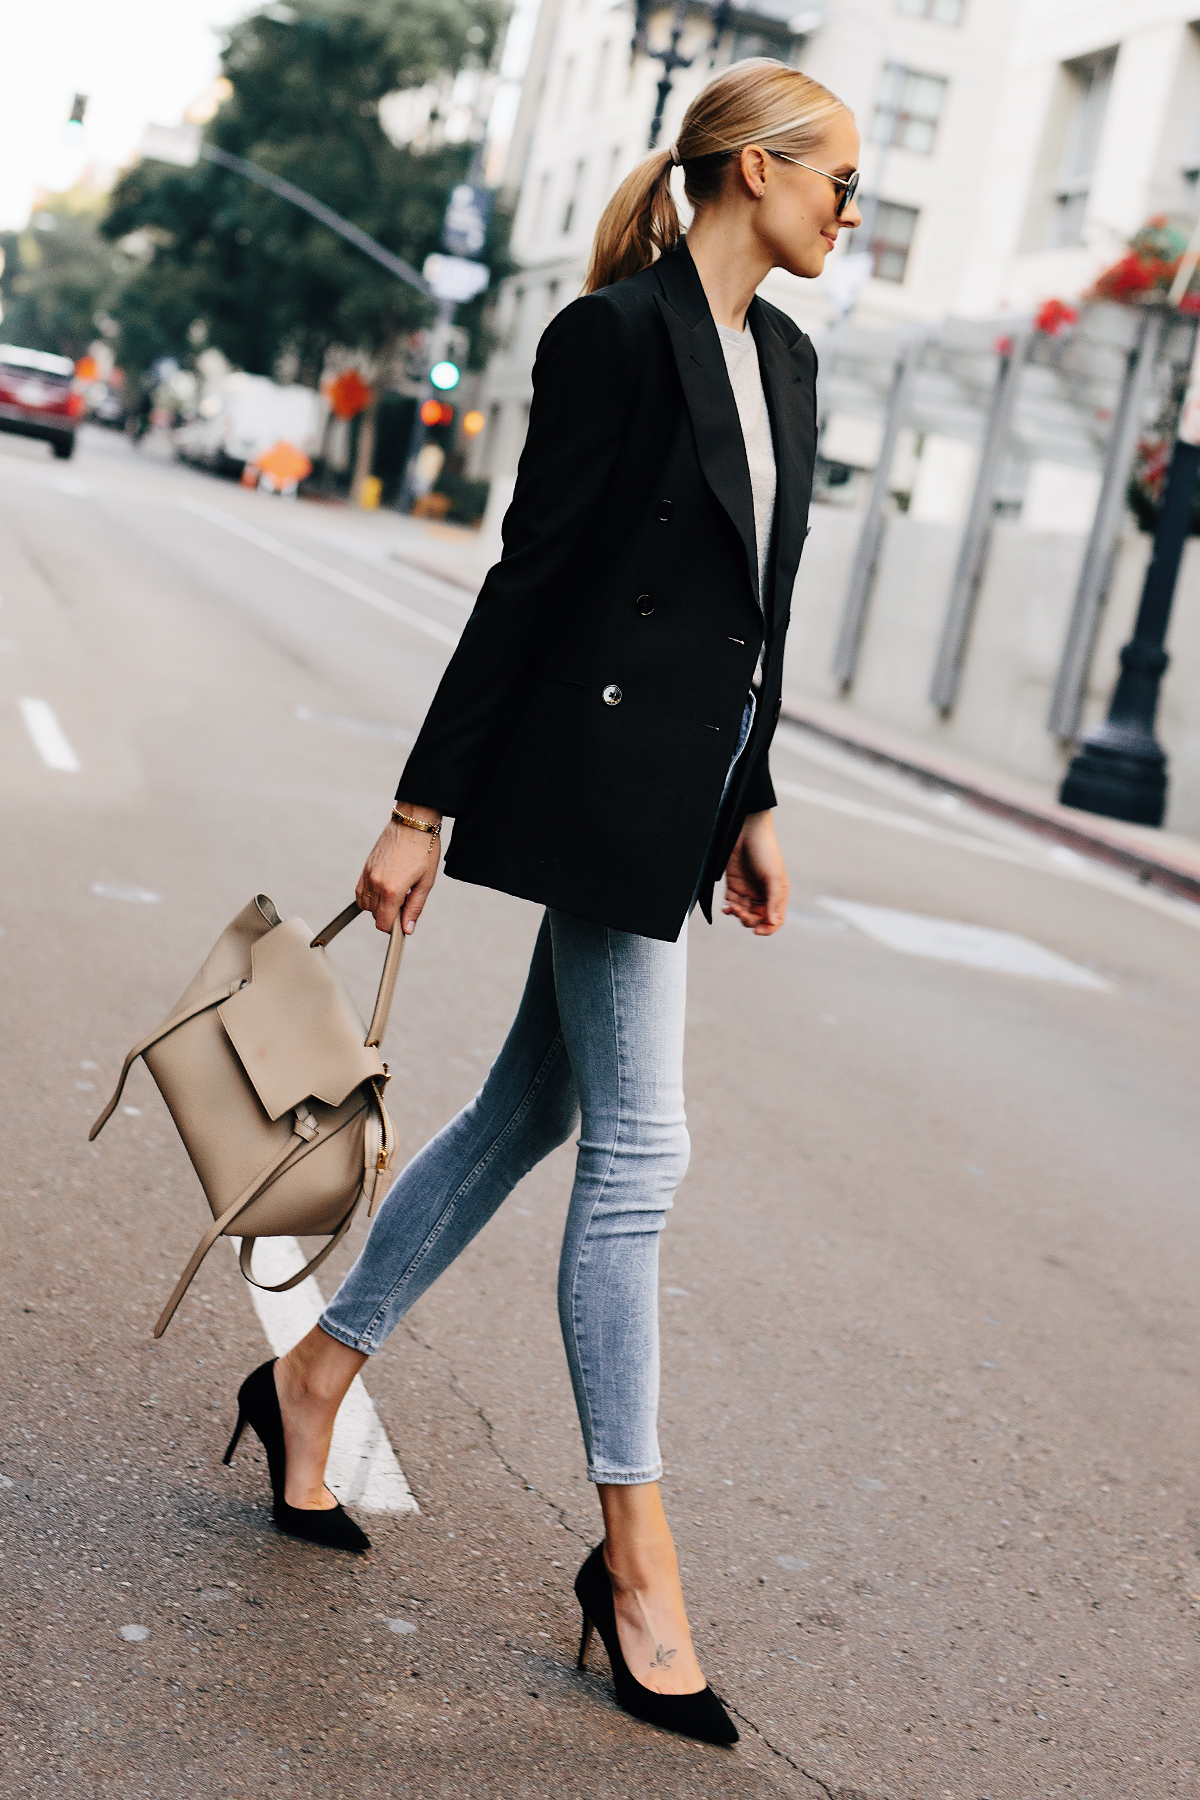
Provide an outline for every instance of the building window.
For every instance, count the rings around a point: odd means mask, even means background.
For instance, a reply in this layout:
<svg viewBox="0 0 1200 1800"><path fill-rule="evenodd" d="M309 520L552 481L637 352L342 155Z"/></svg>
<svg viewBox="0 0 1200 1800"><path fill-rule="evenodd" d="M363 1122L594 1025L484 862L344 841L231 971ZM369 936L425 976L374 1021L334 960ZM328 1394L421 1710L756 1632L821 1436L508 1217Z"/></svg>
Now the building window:
<svg viewBox="0 0 1200 1800"><path fill-rule="evenodd" d="M616 189L618 181L618 175L622 158L622 150L620 146L614 146L610 154L607 175L604 188L603 197L605 204Z"/></svg>
<svg viewBox="0 0 1200 1800"><path fill-rule="evenodd" d="M586 165L583 160L576 162L570 193L564 211L561 230L564 236L569 233L576 213Z"/></svg>
<svg viewBox="0 0 1200 1800"><path fill-rule="evenodd" d="M575 61L574 57L567 57L564 67L555 122L560 125L564 121L572 91L575 68Z"/></svg>
<svg viewBox="0 0 1200 1800"><path fill-rule="evenodd" d="M864 208L864 233L873 262L872 275L878 279L899 283L904 281L919 214L917 209L889 202L867 202Z"/></svg>
<svg viewBox="0 0 1200 1800"><path fill-rule="evenodd" d="M912 70L894 62L884 66L883 80L873 122L872 137L876 142L927 155L933 150L937 126L943 107L948 84L945 78Z"/></svg>
<svg viewBox="0 0 1200 1800"><path fill-rule="evenodd" d="M1064 248L1079 245L1108 104L1117 52L1111 49L1062 66L1069 84L1069 111L1059 175L1053 191L1054 208L1049 248Z"/></svg>
<svg viewBox="0 0 1200 1800"><path fill-rule="evenodd" d="M612 41L606 39L602 44L596 64L589 109L594 112L601 103L606 85L608 65Z"/></svg>
<svg viewBox="0 0 1200 1800"><path fill-rule="evenodd" d="M930 20L936 23L956 26L962 23L965 10L965 0L896 0L897 11L903 14Z"/></svg>

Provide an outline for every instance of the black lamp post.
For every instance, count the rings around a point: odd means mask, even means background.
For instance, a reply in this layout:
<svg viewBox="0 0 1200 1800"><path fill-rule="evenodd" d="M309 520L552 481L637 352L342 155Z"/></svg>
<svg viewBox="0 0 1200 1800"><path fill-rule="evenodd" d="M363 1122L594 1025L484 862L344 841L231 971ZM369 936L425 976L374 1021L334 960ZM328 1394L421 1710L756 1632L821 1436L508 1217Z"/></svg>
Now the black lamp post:
<svg viewBox="0 0 1200 1800"><path fill-rule="evenodd" d="M672 89L674 70L690 67L694 59L680 55L678 47L686 27L690 0L675 0L672 13L671 37L667 46L660 50L646 50L649 57L662 63L663 73L657 85L657 99L648 140L648 149L653 150L657 147L662 126L666 102Z"/></svg>
<svg viewBox="0 0 1200 1800"><path fill-rule="evenodd" d="M1121 669L1106 720L1085 735L1070 764L1060 792L1061 804L1143 825L1162 826L1167 790L1167 758L1154 733L1161 680L1170 660L1164 646L1181 561L1189 530L1200 473L1200 446L1194 398L1198 371L1194 362L1156 529L1152 556L1146 573L1133 635L1120 654Z"/></svg>

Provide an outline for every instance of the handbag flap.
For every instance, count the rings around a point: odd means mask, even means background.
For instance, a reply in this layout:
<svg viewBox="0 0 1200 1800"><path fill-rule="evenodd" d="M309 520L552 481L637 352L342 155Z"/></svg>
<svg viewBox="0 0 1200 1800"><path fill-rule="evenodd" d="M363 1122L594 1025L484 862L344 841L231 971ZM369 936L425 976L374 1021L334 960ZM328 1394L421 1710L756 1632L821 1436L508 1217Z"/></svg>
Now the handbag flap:
<svg viewBox="0 0 1200 1800"><path fill-rule="evenodd" d="M302 920L292 919L273 927L252 945L250 982L216 1009L226 1033L268 1116L274 1121L310 1097L338 1107L361 1082L386 1075L378 1050L363 1043L366 1029L324 949L311 949L312 932Z"/></svg>

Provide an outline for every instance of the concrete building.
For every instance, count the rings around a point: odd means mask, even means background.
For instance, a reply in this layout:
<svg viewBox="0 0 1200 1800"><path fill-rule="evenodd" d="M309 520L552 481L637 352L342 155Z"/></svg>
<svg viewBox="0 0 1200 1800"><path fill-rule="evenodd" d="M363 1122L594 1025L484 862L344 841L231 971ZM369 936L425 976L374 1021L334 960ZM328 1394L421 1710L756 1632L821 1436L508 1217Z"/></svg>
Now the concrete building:
<svg viewBox="0 0 1200 1800"><path fill-rule="evenodd" d="M838 315L848 296L844 258L867 249L873 271L857 296L855 323L883 327L1027 312L1047 296L1076 297L1153 211L1194 212L1200 157L1200 0L820 0L749 0L715 47L713 8L681 3L681 55L692 61L674 74L660 141L668 144L690 99L714 67L748 55L771 54L802 68L846 99L863 131L863 225L814 284L774 272L762 291L815 334ZM603 0L541 0L515 129L506 113L507 160L491 177L517 196L512 249L521 270L504 285L494 322L499 341L484 384L489 422L475 449L476 471L502 481L513 473L524 435L533 353L546 320L579 291L597 218L616 184L645 152L662 65L650 54L631 59L632 7ZM649 14L647 40L651 52L668 43L673 14L661 6Z"/></svg>

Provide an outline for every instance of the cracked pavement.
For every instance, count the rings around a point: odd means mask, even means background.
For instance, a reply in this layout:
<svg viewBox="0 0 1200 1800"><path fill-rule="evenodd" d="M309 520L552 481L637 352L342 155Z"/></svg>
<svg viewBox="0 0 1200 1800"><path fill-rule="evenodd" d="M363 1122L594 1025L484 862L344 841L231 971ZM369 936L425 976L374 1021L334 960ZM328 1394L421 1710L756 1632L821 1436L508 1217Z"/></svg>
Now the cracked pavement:
<svg viewBox="0 0 1200 1800"><path fill-rule="evenodd" d="M563 1149L534 1172L364 1373L421 1512L363 1518L375 1547L361 1562L277 1536L257 1442L221 1467L239 1381L268 1351L232 1253L219 1244L159 1344L149 1330L206 1219L197 1183L145 1069L95 1147L85 1137L127 1047L164 1015L226 922L256 890L317 926L345 904L445 655L441 644L218 531L178 504L196 497L333 562L307 508L247 495L91 435L66 479L38 446L0 438L0 936L4 1383L0 1547L4 1640L0 1796L173 1800L404 1796L419 1800L809 1795L834 1800L1161 1800L1198 1791L1200 1544L1195 1086L1200 944L1192 917L1071 871L888 830L834 804L842 797L924 818L929 797L896 781L884 798L846 763L781 749L775 763L831 802L784 801L777 820L794 878L794 923L763 945L724 922L692 932L686 1088L694 1158L662 1242L664 1487L702 1665L741 1723L742 1743L727 1753L653 1733L616 1711L603 1652L579 1675L573 1573L599 1534L557 1328L553 1282L571 1161ZM387 1049L402 1154L415 1150L474 1091L510 1020L538 923L536 908L443 879L405 959ZM821 909L825 895L1011 931L1102 975L1112 991L1091 991L896 953ZM363 534L362 581L445 624L463 610L374 557L371 521L339 516L339 532ZM15 704L27 694L50 702L83 766L67 776L37 762ZM364 926L339 939L335 958L367 1009L383 947ZM362 1218L319 1276L328 1294L367 1231ZM953 831L992 844L1001 829L964 810Z"/></svg>

